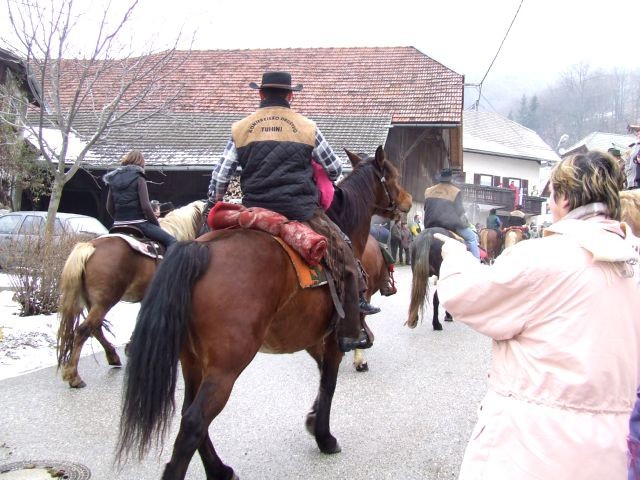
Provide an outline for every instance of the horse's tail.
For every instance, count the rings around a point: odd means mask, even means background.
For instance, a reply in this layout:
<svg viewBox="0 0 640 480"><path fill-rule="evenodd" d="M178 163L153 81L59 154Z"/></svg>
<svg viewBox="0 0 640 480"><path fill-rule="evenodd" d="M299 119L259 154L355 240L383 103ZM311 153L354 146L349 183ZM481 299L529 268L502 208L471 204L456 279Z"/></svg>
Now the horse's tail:
<svg viewBox="0 0 640 480"><path fill-rule="evenodd" d="M510 230L505 234L504 241L504 247L505 249L514 245L517 243L517 235L516 231L512 230Z"/></svg>
<svg viewBox="0 0 640 480"><path fill-rule="evenodd" d="M66 261L60 277L60 288L61 294L58 311L60 322L57 335L57 351L58 369L69 360L73 345L75 330L80 316L85 307L86 302L83 296L83 275L86 263L95 251L95 246L89 242L81 242L76 244Z"/></svg>
<svg viewBox="0 0 640 480"><path fill-rule="evenodd" d="M429 256L432 237L430 233L426 231L421 233L411 245L412 286L411 291L411 299L408 318L405 324L411 328L415 328L418 322L420 314L423 313L425 301L429 292L428 285L430 274L430 263Z"/></svg>
<svg viewBox="0 0 640 480"><path fill-rule="evenodd" d="M209 262L209 249L205 242L177 242L169 251L156 273L141 304L135 328L131 339L123 393L123 401L117 450L117 460L122 461L133 449L141 460L146 454L152 441L162 444L175 408L174 396L178 373L178 360L192 312L192 289L195 282L207 269Z"/></svg>
<svg viewBox="0 0 640 480"><path fill-rule="evenodd" d="M480 246L485 252L490 253L488 236L489 238L489 230L487 229L482 229L479 236L480 238Z"/></svg>

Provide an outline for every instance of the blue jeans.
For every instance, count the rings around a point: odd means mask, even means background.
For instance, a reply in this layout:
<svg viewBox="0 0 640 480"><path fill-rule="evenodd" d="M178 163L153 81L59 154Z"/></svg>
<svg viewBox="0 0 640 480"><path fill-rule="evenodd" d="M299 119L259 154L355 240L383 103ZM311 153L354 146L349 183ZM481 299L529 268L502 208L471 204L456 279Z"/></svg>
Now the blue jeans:
<svg viewBox="0 0 640 480"><path fill-rule="evenodd" d="M478 238L475 232L469 227L461 228L455 232L462 237L465 241L468 246L471 253L478 259L480 259L480 252L478 246Z"/></svg>
<svg viewBox="0 0 640 480"><path fill-rule="evenodd" d="M175 238L160 227L155 225L148 222L144 222L142 223L134 225L139 228L149 239L157 241L164 245L167 249L176 242Z"/></svg>

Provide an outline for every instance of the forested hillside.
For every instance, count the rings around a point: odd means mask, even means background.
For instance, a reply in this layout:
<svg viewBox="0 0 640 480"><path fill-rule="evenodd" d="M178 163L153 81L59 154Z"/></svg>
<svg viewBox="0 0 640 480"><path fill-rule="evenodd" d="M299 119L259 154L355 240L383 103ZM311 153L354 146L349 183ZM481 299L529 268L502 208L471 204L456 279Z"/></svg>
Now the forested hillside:
<svg viewBox="0 0 640 480"><path fill-rule="evenodd" d="M523 92L519 102L511 107L509 117L518 122L536 131L552 148L556 148L562 138L562 146L566 148L592 132L626 133L626 125L640 123L640 70L619 69L603 70L592 69L586 64L579 64L571 67L546 89L539 91Z"/></svg>

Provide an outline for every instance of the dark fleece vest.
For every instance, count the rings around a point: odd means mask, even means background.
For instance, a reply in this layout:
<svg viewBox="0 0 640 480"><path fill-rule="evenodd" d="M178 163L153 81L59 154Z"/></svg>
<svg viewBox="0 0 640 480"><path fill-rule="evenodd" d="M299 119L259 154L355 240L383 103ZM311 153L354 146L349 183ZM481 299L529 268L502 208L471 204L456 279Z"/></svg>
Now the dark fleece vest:
<svg viewBox="0 0 640 480"><path fill-rule="evenodd" d="M234 124L232 128L232 136L238 152L238 159L242 168L241 179L241 186L243 194L243 204L249 207L263 207L277 212L292 220L306 221L311 218L318 207L318 193L313 177L311 162L311 153L315 146L316 127L314 122L284 106L267 106Z"/></svg>
<svg viewBox="0 0 640 480"><path fill-rule="evenodd" d="M145 178L143 169L134 165L127 165L123 167L120 167L104 176L103 180L109 185L114 205L114 221L125 221L146 219L140 203L138 191L138 178Z"/></svg>
<svg viewBox="0 0 640 480"><path fill-rule="evenodd" d="M454 231L465 226L461 220L461 216L464 212L461 204L460 189L449 183L438 183L425 191L424 216L424 224L425 228L439 227Z"/></svg>

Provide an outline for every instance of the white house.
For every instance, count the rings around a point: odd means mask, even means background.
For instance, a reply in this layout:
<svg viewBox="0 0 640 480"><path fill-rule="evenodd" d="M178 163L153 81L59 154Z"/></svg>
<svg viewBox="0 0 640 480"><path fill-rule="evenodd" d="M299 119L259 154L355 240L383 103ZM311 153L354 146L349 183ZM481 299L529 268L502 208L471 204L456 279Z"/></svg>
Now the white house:
<svg viewBox="0 0 640 480"><path fill-rule="evenodd" d="M463 118L463 160L465 179L464 193L467 212L471 221L483 224L490 209L496 208L505 214L512 209L515 203L523 205L525 212L533 216L547 213L544 206L546 200L539 196L545 185L551 167L560 160L555 151L544 142L536 132L496 113L476 111L465 111ZM519 199L515 200L513 191L508 188L511 183L516 187Z"/></svg>

